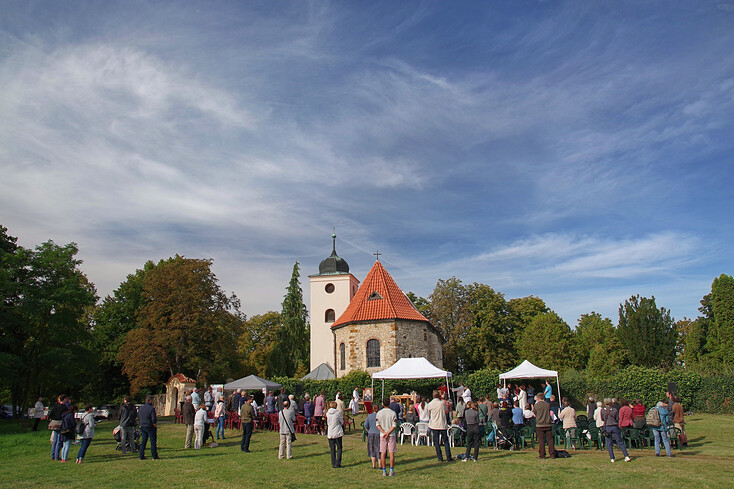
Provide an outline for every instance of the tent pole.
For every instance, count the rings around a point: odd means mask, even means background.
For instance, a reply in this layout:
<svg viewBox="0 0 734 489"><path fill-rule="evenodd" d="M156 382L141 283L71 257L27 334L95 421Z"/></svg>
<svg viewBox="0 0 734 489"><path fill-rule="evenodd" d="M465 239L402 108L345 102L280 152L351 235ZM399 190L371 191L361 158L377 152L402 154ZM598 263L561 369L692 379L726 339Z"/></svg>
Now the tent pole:
<svg viewBox="0 0 734 489"><path fill-rule="evenodd" d="M561 398L560 384L559 380L559 376L557 373L557 380L558 398L559 408L559 412L560 414L560 409L562 405L561 402L562 396Z"/></svg>
<svg viewBox="0 0 734 489"><path fill-rule="evenodd" d="M385 396L384 393L384 385L385 379L382 379L382 398L383 400Z"/></svg>

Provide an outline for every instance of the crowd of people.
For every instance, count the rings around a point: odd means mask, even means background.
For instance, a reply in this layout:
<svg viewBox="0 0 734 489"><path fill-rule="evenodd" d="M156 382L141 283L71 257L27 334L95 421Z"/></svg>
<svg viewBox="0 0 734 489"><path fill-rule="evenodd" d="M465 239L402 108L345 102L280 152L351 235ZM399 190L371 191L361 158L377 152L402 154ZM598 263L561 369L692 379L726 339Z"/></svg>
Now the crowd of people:
<svg viewBox="0 0 734 489"><path fill-rule="evenodd" d="M373 468L379 468L384 476L394 476L397 440L402 422L415 426L425 423L439 461L478 461L482 439L488 436L502 437L505 430L532 427L537 438L539 458L557 458L559 454L554 445L553 426L561 427L572 449L580 436L590 436L593 428L604 437L610 460L615 463L614 444L622 453L626 462L631 460L622 435L625 428L650 429L654 438L655 455L660 456L663 446L667 456L674 457L668 433L671 426L678 429L680 443L685 446L687 441L683 408L679 398L669 392L667 402L660 401L649 411L640 400L608 398L598 402L589 397L585 415L578 415L567 398L557 401L549 381L537 395L530 385L497 386L497 402L487 396L475 398L469 389L459 385L455 405L445 386L432 392L430 403L424 396L417 403L409 400L404 408L397 395L384 399L380 410L369 413L364 422L367 439L367 454ZM313 398L307 392L298 402L292 394L267 392L262 406L258 406L255 397L239 390L225 398L221 388L215 391L210 388L187 392L181 408L181 420L186 427L184 449L201 449L212 438L211 446L216 446L215 440L225 439L225 419L234 413L239 416L242 429L240 451L250 453L250 442L259 416L265 419L277 415L279 435L278 459L291 459L296 438L296 419L300 416L321 435L327 438L333 468L341 468L346 407L340 391L330 401L322 391ZM67 461L73 440L77 439L80 446L75 462L82 463L95 433L94 408L88 405L80 416L70 398L61 394L48 413L52 447L52 460ZM148 441L153 459L159 459L157 448L157 419L152 396L147 396L145 404L138 408L127 395L118 413L119 425L115 430L123 456L129 451L144 461ZM452 457L449 431L457 426L465 441L465 454ZM355 386L348 408L354 416L359 412L359 389ZM35 407L35 413L44 411L40 398ZM215 426L215 434L211 434L210 426Z"/></svg>

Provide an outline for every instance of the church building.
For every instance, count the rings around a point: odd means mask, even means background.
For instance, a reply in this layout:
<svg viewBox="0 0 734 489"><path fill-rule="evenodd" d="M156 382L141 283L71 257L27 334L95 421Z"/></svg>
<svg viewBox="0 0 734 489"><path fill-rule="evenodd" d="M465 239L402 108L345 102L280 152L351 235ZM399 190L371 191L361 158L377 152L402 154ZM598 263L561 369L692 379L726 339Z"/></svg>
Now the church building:
<svg viewBox="0 0 734 489"><path fill-rule="evenodd" d="M312 371L324 363L334 371L336 377L340 377L355 369L360 369L372 373L385 369L401 358L424 357L437 367L443 368L442 347L444 340L439 332L415 307L398 286L379 260L379 256L362 283L351 274L347 262L336 254L335 243L336 236L332 234L333 246L331 255L321 262L318 274L309 276L310 281L311 351L310 366Z"/></svg>

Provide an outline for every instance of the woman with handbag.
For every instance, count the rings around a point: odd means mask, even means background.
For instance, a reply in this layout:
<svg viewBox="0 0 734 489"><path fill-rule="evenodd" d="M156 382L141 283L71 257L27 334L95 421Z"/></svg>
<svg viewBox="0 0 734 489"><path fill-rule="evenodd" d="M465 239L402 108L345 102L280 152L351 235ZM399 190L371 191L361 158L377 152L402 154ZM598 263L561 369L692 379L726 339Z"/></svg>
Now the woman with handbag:
<svg viewBox="0 0 734 489"><path fill-rule="evenodd" d="M226 406L224 398L220 397L216 403L215 416L217 424L216 432L216 436L217 440L220 439L220 432L221 434L221 439L225 439L224 433L226 417Z"/></svg>
<svg viewBox="0 0 734 489"><path fill-rule="evenodd" d="M288 459L292 459L292 443L295 437L294 430L294 425L296 418L296 412L290 405L290 400L283 400L283 409L279 412L280 438L278 458L283 460L284 456Z"/></svg>
<svg viewBox="0 0 734 489"><path fill-rule="evenodd" d="M64 402L67 396L61 395L57 398L57 402L51 407L48 414L49 422L48 429L52 431L52 460L58 460L62 444L61 434L60 432L62 416L68 409Z"/></svg>
<svg viewBox="0 0 734 489"><path fill-rule="evenodd" d="M68 459L68 455L72 441L73 441L76 435L76 421L75 416L76 408L72 405L64 414L61 421L61 427L60 429L62 446L60 456L61 462L66 462Z"/></svg>
<svg viewBox="0 0 734 489"><path fill-rule="evenodd" d="M83 463L87 450L94 436L96 423L93 412L94 408L92 405L87 405L85 409L85 413L81 420L81 430L79 433L81 440L81 445L76 459L76 463Z"/></svg>

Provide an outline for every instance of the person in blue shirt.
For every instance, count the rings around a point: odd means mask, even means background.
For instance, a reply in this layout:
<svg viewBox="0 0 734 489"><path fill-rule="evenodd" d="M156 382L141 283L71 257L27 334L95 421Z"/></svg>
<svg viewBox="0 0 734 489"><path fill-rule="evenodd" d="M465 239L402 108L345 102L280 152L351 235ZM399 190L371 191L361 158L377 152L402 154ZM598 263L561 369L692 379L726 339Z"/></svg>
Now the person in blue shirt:
<svg viewBox="0 0 734 489"><path fill-rule="evenodd" d="M657 402L656 408L659 414L661 422L661 426L657 427L651 427L654 437L655 450L656 456L660 456L660 447L661 437L665 448L667 456L673 458L674 456L672 453L668 434L668 430L670 423L670 413L665 402Z"/></svg>
<svg viewBox="0 0 734 489"><path fill-rule="evenodd" d="M512 420L515 427L516 428L522 427L524 423L523 412L522 408L519 407L519 402L515 400L514 405L512 412Z"/></svg>
<svg viewBox="0 0 734 489"><path fill-rule="evenodd" d="M368 415L364 422L364 428L367 432L368 439L367 440L367 448L368 456L370 457L373 469L378 467L381 468L380 449L380 436L381 434L376 424L376 418L377 412L375 411Z"/></svg>
<svg viewBox="0 0 734 489"><path fill-rule="evenodd" d="M551 380L546 380L546 385L544 391L544 397L547 403L548 401L549 403L552 393L552 387L550 381Z"/></svg>

